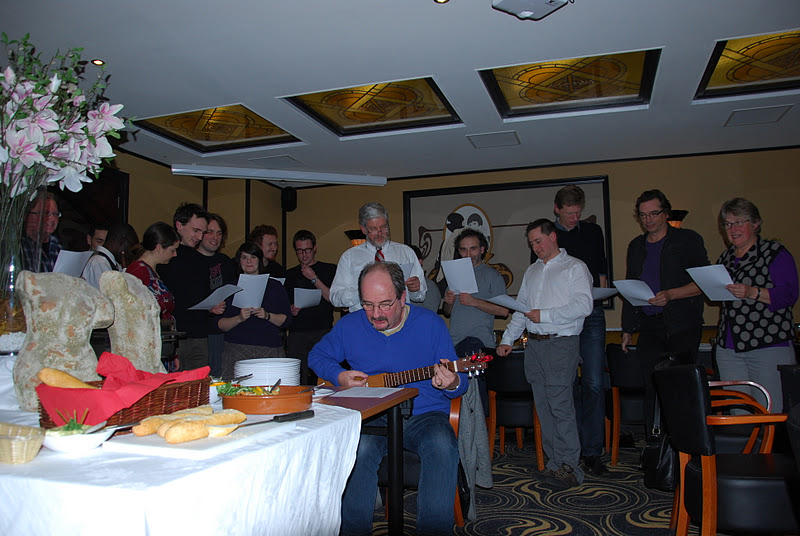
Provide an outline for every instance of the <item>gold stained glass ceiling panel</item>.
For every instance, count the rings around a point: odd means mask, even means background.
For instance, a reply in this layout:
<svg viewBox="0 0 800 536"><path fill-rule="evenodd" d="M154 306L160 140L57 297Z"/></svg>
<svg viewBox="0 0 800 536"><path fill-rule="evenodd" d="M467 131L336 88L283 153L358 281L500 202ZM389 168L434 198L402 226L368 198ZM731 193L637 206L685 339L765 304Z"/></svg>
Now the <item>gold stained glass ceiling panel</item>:
<svg viewBox="0 0 800 536"><path fill-rule="evenodd" d="M787 32L736 39L718 42L704 75L696 97L701 98L752 93L774 90L800 88L800 29Z"/></svg>
<svg viewBox="0 0 800 536"><path fill-rule="evenodd" d="M649 101L660 52L656 50L651 50L551 61L485 70L480 73L500 113L505 117L645 103Z"/></svg>
<svg viewBox="0 0 800 536"><path fill-rule="evenodd" d="M178 114L158 117L136 121L136 125L167 137L201 152L209 152L261 145L268 145L293 141L298 141L295 137L242 105L231 105Z"/></svg>
<svg viewBox="0 0 800 536"><path fill-rule="evenodd" d="M341 136L407 128L456 123L460 120L433 81L428 78L407 80L354 87L290 97L289 101L306 113Z"/></svg>

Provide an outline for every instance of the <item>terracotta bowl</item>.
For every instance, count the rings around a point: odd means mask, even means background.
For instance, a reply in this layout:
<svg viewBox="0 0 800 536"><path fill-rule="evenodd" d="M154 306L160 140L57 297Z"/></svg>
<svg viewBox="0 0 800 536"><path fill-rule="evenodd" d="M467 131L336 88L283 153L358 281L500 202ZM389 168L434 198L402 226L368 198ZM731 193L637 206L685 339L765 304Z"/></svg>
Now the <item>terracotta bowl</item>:
<svg viewBox="0 0 800 536"><path fill-rule="evenodd" d="M221 396L223 407L227 409L236 409L246 414L280 414L300 411L311 408L313 391L299 392L305 390L308 386L281 386L279 394L258 396L239 395L235 396Z"/></svg>

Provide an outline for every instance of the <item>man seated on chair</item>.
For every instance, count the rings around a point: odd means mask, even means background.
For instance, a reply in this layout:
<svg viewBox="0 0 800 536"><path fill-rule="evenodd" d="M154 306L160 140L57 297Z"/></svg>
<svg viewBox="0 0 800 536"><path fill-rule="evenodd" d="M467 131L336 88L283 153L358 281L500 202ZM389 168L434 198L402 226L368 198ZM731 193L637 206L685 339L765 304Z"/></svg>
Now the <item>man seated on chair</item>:
<svg viewBox="0 0 800 536"><path fill-rule="evenodd" d="M319 377L343 387L362 387L368 385L367 376L434 366L433 379L406 384L419 389L412 413L403 425L403 444L405 449L416 453L422 462L417 498L417 533L422 534L450 534L454 523L453 509L456 489L458 460L458 443L449 421L450 401L462 395L468 389L466 374L456 374L438 363L456 359L447 327L442 319L427 309L406 304L405 278L399 265L391 262L375 262L365 266L358 277L358 289L361 309L343 317L309 353L309 365ZM342 534L370 534L378 479L377 470L387 450L387 437L362 433L355 464L343 496L342 507ZM341 364L346 359L352 370L345 370ZM377 424L385 420L385 416L377 419Z"/></svg>

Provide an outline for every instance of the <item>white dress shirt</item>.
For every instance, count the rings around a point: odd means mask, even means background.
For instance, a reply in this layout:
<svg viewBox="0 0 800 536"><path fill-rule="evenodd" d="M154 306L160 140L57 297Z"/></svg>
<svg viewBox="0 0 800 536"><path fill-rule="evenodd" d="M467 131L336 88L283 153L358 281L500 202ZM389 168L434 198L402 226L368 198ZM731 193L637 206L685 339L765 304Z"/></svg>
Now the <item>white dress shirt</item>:
<svg viewBox="0 0 800 536"><path fill-rule="evenodd" d="M99 279L103 272L114 270L121 270L120 266L116 261L114 255L108 250L102 246L98 246L95 253L89 259L83 270L81 277L85 279L88 283L99 290ZM113 266L108 262L113 261Z"/></svg>
<svg viewBox="0 0 800 536"><path fill-rule="evenodd" d="M364 266L375 260L376 248L367 241L345 251L340 258L337 267L336 275L330 288L330 301L336 307L348 307L350 312L361 309L358 290L358 278ZM394 262L398 264L412 264L411 277L416 276L420 282L420 289L416 292L407 292L407 301L422 302L425 298L427 287L423 270L413 250L404 244L388 241L381 249L384 255L384 260Z"/></svg>
<svg viewBox="0 0 800 536"><path fill-rule="evenodd" d="M540 309L540 323L531 322L522 312L515 312L502 337L501 344L513 345L514 341L520 337L525 329L530 333L543 335L550 334L565 336L580 335L584 320L593 311L592 284L592 277L586 265L578 259L568 255L564 249L560 247L560 253L546 263L539 259L525 271L517 299L528 310Z"/></svg>

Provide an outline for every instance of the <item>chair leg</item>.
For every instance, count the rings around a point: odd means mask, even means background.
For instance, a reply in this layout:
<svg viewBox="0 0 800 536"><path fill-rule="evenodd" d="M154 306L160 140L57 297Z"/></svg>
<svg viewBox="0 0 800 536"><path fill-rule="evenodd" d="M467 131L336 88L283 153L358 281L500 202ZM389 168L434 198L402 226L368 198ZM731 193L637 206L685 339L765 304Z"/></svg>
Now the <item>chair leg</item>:
<svg viewBox="0 0 800 536"><path fill-rule="evenodd" d="M611 439L612 443L611 454L611 466L616 466L618 461L620 434L620 421L621 417L620 412L620 395L619 388L614 387L612 390L612 426Z"/></svg>
<svg viewBox="0 0 800 536"><path fill-rule="evenodd" d="M679 455L679 473L680 477L678 486L677 486L673 503L673 514L672 516L675 520L675 532L676 536L684 536L688 535L689 521L688 513L685 508L685 486L683 485L685 481L685 468L690 458L688 454L681 452ZM669 526L672 528L672 518Z"/></svg>
<svg viewBox="0 0 800 536"><path fill-rule="evenodd" d="M611 453L611 422L607 416L604 420L605 444L605 449L606 453Z"/></svg>
<svg viewBox="0 0 800 536"><path fill-rule="evenodd" d="M702 491L703 494L701 536L712 536L716 535L717 518L717 476L715 455L709 456L701 456Z"/></svg>
<svg viewBox="0 0 800 536"><path fill-rule="evenodd" d="M458 489L456 489L454 509L454 517L456 526L460 527L464 527L464 518L462 510L461 505Z"/></svg>
<svg viewBox="0 0 800 536"><path fill-rule="evenodd" d="M523 445L523 428L522 428L517 427L515 431L516 431L516 436L517 444L518 448L522 449Z"/></svg>
<svg viewBox="0 0 800 536"><path fill-rule="evenodd" d="M505 446L505 427L501 426L500 425L498 435L499 433L499 452L500 454L504 454Z"/></svg>
<svg viewBox="0 0 800 536"><path fill-rule="evenodd" d="M496 392L492 390L488 391L489 397L489 406L488 429L488 435L490 454L490 460L493 459L495 442L496 422Z"/></svg>
<svg viewBox="0 0 800 536"><path fill-rule="evenodd" d="M538 471L543 471L545 467L544 460L544 455L542 441L541 424L534 404L533 410L534 426L534 436L536 444L537 465Z"/></svg>

